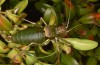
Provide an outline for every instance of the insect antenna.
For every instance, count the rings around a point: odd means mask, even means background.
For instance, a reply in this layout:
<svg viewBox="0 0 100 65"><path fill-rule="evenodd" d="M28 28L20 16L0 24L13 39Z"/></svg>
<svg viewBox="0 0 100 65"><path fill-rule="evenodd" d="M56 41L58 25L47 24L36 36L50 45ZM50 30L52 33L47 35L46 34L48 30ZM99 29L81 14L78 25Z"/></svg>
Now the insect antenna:
<svg viewBox="0 0 100 65"><path fill-rule="evenodd" d="M36 23L28 20L26 19L22 19L25 21L31 24L36 25ZM46 27L47 25L47 24L41 16L40 18L40 22L43 22Z"/></svg>
<svg viewBox="0 0 100 65"><path fill-rule="evenodd" d="M70 23L71 11L71 0L69 0L69 11L68 15L67 24L65 28L68 29ZM74 29L75 28L83 24L78 24L80 25L77 25L73 27L67 31L65 32L67 33Z"/></svg>
<svg viewBox="0 0 100 65"><path fill-rule="evenodd" d="M26 19L22 19L25 21L34 25L37 23L30 21Z"/></svg>
<svg viewBox="0 0 100 65"><path fill-rule="evenodd" d="M74 29L75 28L83 24L78 24L80 25L75 26L67 31L66 30L67 33Z"/></svg>
<svg viewBox="0 0 100 65"><path fill-rule="evenodd" d="M71 5L69 5L69 8L68 19L66 27L67 29L69 26L71 14ZM69 0L69 4L71 4L71 0Z"/></svg>

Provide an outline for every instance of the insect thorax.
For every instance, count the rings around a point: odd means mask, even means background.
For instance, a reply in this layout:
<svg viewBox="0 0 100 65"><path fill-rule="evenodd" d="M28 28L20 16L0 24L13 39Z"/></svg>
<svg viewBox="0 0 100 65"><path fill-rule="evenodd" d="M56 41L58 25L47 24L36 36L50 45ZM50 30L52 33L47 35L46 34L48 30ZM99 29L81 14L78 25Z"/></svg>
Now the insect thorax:
<svg viewBox="0 0 100 65"><path fill-rule="evenodd" d="M63 26L55 27L57 26L48 25L50 26L45 26L44 30L45 32L45 36L50 38L51 37L64 37L66 34L66 28Z"/></svg>

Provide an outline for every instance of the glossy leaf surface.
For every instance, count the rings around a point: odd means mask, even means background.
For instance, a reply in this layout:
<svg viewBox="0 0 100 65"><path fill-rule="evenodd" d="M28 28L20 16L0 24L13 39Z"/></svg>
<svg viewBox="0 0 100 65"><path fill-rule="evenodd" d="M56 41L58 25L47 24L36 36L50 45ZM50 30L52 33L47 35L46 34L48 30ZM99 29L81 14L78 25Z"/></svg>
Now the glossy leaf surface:
<svg viewBox="0 0 100 65"><path fill-rule="evenodd" d="M83 51L87 50L90 50L96 48L98 45L99 44L95 41L84 39L72 38L66 38L65 40L72 45L72 47L78 50L85 50Z"/></svg>
<svg viewBox="0 0 100 65"><path fill-rule="evenodd" d="M0 29L4 31L8 31L12 30L12 26L13 27L11 22L4 16L1 14L0 15Z"/></svg>
<svg viewBox="0 0 100 65"><path fill-rule="evenodd" d="M0 40L0 53L6 53L10 50L5 43Z"/></svg>
<svg viewBox="0 0 100 65"><path fill-rule="evenodd" d="M24 0L20 2L14 7L15 11L17 8L17 11L18 9L17 14L21 14L25 8L26 8L28 4L28 0Z"/></svg>
<svg viewBox="0 0 100 65"><path fill-rule="evenodd" d="M72 57L68 55L62 53L61 56L61 61L62 65L79 65L77 61Z"/></svg>
<svg viewBox="0 0 100 65"><path fill-rule="evenodd" d="M89 57L86 63L86 65L97 65L97 61L96 58L92 57Z"/></svg>

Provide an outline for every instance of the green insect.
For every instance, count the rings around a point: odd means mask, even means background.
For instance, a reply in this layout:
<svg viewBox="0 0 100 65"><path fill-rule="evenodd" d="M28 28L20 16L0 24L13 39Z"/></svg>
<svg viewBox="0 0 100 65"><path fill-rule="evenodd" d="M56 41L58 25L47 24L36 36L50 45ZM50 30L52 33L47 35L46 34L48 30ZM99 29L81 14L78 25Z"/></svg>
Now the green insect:
<svg viewBox="0 0 100 65"><path fill-rule="evenodd" d="M12 41L16 43L27 45L31 43L32 42L39 43L37 44L42 44L46 39L47 38L53 38L61 36L62 37L63 35L63 38L66 34L66 28L61 26L57 27L53 26L49 25L51 26L45 26L44 28L42 27L36 27L38 26L34 27L30 27L21 31L18 32L13 35L12 36Z"/></svg>
<svg viewBox="0 0 100 65"><path fill-rule="evenodd" d="M49 39L50 40L55 40L55 38L57 38L59 43L59 41L65 44L68 43L74 48L78 50L90 50L96 48L98 45L99 44L95 41L85 39L71 38L65 38L65 36L66 36L68 32L66 28L67 27L61 26L57 26L57 27L52 25L48 25L44 27L37 26L31 27L29 27L16 33L11 36L12 40L12 42L18 43L24 45L30 45L28 44L33 43L42 44Z"/></svg>

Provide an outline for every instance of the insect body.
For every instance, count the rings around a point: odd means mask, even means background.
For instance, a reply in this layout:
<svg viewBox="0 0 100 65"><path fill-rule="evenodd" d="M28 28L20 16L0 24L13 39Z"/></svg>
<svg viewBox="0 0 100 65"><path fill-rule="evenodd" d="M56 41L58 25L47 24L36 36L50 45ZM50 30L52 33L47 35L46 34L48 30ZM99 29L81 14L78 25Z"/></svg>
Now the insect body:
<svg viewBox="0 0 100 65"><path fill-rule="evenodd" d="M45 26L44 29L41 27L30 27L26 29L16 33L13 35L12 36L12 40L13 42L25 45L27 45L33 42L38 43L43 43L46 39L46 37L51 38L59 36L63 36L66 34L66 31L65 27L61 26L59 27L49 26ZM64 33L65 33L65 34L64 34ZM62 35L62 34L63 34L63 35Z"/></svg>
<svg viewBox="0 0 100 65"><path fill-rule="evenodd" d="M12 36L12 40L13 42L25 45L28 45L33 42L39 44L41 44L45 42L47 40L45 39L50 39L55 40L55 36L60 42L65 43L70 43L72 47L78 50L90 50L96 48L98 45L98 43L94 41L90 40L84 40L76 38L64 38L64 37L67 33L68 32L65 27L61 26L57 27L50 25L45 26L44 28L40 27L34 27L28 28L24 30L20 31L16 33ZM85 48L86 47L88 48Z"/></svg>

